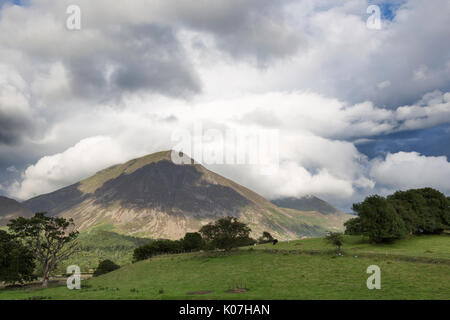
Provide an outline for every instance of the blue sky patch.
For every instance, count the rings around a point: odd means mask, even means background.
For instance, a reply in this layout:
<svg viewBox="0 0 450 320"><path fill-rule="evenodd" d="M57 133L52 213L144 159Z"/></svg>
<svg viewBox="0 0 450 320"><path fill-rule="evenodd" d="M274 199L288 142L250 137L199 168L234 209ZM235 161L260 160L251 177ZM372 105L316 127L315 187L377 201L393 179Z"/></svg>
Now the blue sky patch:
<svg viewBox="0 0 450 320"><path fill-rule="evenodd" d="M404 0L396 1L388 1L372 0L368 0L367 3L369 5L377 5L380 7L381 13L381 19L391 21L395 18L397 10L404 4L408 1Z"/></svg>
<svg viewBox="0 0 450 320"><path fill-rule="evenodd" d="M430 156L445 156L450 160L450 124L446 124L439 126L426 129L396 133L388 135L375 137L374 141L358 144L357 147L360 152L366 155L371 159L376 157L383 156L387 153L406 152L417 152L423 155Z"/></svg>

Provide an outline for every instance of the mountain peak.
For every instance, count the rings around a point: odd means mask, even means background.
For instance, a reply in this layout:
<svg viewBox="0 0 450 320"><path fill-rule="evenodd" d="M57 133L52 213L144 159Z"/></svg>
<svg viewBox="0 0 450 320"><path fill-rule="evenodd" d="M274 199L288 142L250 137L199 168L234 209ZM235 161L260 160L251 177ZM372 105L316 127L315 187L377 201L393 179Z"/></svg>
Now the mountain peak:
<svg viewBox="0 0 450 320"><path fill-rule="evenodd" d="M34 212L48 212L49 215L73 218L79 230L88 230L100 225L120 233L157 238L165 238L178 239L188 232L198 231L203 225L224 216L234 216L249 224L255 237L259 236L264 231L268 231L276 237L293 238L300 236L316 236L325 234L327 230L341 228L345 217L326 217L316 212L302 212L298 210L280 208L258 194L196 163L190 158L180 154L183 159L182 165L172 161L173 150L169 150L151 154L109 167L80 182L45 195L38 196L23 203ZM311 217L317 218L313 223Z"/></svg>
<svg viewBox="0 0 450 320"><path fill-rule="evenodd" d="M117 178L122 174L130 174L143 167L147 165L161 161L171 161L172 152L177 152L172 150L166 150L164 151L158 152L146 155L145 156L130 160L122 164L117 164L102 170L98 172L94 175L86 179L81 181L78 186L78 189L82 192L86 194L93 193L101 187L106 181Z"/></svg>

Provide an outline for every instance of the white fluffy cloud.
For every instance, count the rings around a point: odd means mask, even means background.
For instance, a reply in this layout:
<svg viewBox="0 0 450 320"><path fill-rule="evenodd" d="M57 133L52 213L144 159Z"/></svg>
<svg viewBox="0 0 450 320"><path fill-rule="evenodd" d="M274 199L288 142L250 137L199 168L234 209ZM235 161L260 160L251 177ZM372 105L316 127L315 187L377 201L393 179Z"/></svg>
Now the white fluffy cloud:
<svg viewBox="0 0 450 320"><path fill-rule="evenodd" d="M71 32L65 28L66 8L73 1L33 0L25 7L5 5L0 11L0 141L0 169L15 166L24 172L8 189L11 196L26 198L73 183L106 166L148 153L172 148L171 133L178 128L192 128L193 123L201 122L206 127L220 130L253 128L276 129L280 132L280 168L277 175L261 177L256 170L243 166L210 166L215 170L269 197L302 195L311 193L326 197L343 207L369 193L429 184L449 191L447 176L448 164L446 157L428 157L414 153L396 153L371 161L358 151L356 145L377 136L404 131L429 128L450 122L450 50L449 35L450 3L444 0L428 1L398 1L400 6L393 21L384 21L382 30L371 30L366 27L366 2L357 0L335 1L291 0L197 1L131 0L121 6L106 0L77 0L82 12L82 30ZM428 178L410 173L426 171Z"/></svg>
<svg viewBox="0 0 450 320"><path fill-rule="evenodd" d="M49 192L69 185L84 178L93 172L100 170L112 165L126 160L122 147L110 138L99 136L82 140L77 144L61 153L41 158L37 163L28 167L24 173L23 181L14 184L11 191L15 192L15 195L20 198L28 198L43 193Z"/></svg>
<svg viewBox="0 0 450 320"><path fill-rule="evenodd" d="M445 156L438 157L426 156L421 155L415 152L400 152L393 154L387 154L385 159L375 159L371 165L370 175L381 187L391 190L414 188L431 187L436 188L447 194L450 194L450 164Z"/></svg>

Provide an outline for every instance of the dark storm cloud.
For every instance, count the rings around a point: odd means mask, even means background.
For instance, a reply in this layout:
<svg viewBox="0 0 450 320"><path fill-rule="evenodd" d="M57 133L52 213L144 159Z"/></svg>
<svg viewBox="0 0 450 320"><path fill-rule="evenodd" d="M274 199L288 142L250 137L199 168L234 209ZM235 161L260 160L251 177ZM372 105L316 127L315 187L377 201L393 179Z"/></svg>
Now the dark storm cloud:
<svg viewBox="0 0 450 320"><path fill-rule="evenodd" d="M80 95L98 97L119 97L124 93L130 93L142 91L161 94L174 97L185 97L201 91L201 84L195 72L186 58L182 49L171 28L150 24L132 25L116 28L103 34L110 42L107 46L99 47L94 55L83 55L67 60L66 64L70 72L72 85L75 93Z"/></svg>
<svg viewBox="0 0 450 320"><path fill-rule="evenodd" d="M306 41L301 30L290 30L286 23L283 10L285 4L293 1L246 0L244 1L223 1L209 2L199 1L195 2L183 1L178 14L179 19L188 27L213 35L218 48L239 59L252 59L261 64L265 64L274 59L283 58L295 54L301 47L306 45Z"/></svg>
<svg viewBox="0 0 450 320"><path fill-rule="evenodd" d="M22 137L28 133L30 128L31 123L28 118L18 115L9 115L3 113L0 105L0 145L4 144L5 145L12 145L16 144L22 140Z"/></svg>

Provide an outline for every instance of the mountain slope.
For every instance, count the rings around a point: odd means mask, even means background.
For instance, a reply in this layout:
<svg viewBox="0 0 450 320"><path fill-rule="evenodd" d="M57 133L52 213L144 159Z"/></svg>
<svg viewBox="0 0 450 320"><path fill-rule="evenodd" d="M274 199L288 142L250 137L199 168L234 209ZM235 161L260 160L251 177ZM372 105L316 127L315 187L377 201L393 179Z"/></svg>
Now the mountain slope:
<svg viewBox="0 0 450 320"><path fill-rule="evenodd" d="M300 236L315 236L324 234L327 230L342 228L344 217L336 216L335 221L315 212L306 213L299 211L280 208L254 192L191 161L187 164L177 165L170 160L171 151L163 151L108 168L83 181L57 191L28 200L24 204L33 211L48 211L50 215L57 215L73 218L81 231L96 226L121 233L158 238L179 239L187 232L197 231L206 223L228 215L236 216L250 225L255 236L259 235L264 231L268 231L279 237L296 238Z"/></svg>
<svg viewBox="0 0 450 320"><path fill-rule="evenodd" d="M18 218L19 216L28 217L32 216L32 212L27 208L15 200L6 197L0 196L0 226L6 225L10 219Z"/></svg>
<svg viewBox="0 0 450 320"><path fill-rule="evenodd" d="M270 201L280 207L284 208L288 208L303 211L316 211L326 215L331 214L339 213L340 211L325 201L314 196L306 196L298 198L290 197L281 198Z"/></svg>

